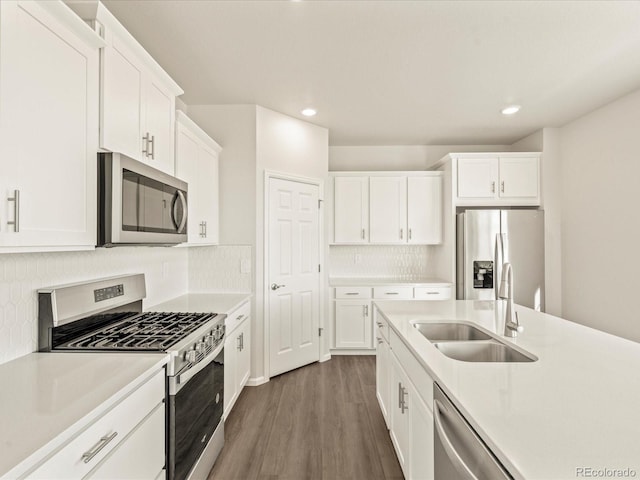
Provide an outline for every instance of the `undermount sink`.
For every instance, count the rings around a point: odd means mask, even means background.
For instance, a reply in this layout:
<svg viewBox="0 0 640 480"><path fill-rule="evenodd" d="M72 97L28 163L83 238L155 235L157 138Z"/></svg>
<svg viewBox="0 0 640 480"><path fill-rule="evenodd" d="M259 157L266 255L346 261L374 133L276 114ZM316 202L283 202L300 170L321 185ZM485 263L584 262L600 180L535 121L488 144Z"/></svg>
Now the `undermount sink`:
<svg viewBox="0 0 640 480"><path fill-rule="evenodd" d="M417 322L412 325L443 354L448 357L456 360L468 362L500 362L504 363L521 362L533 362L537 360L535 356L518 350L500 341L496 336L488 334L480 329L466 323L448 322L433 323L425 322Z"/></svg>
<svg viewBox="0 0 640 480"><path fill-rule="evenodd" d="M478 328L467 324L459 323L414 323L413 326L426 338L433 343L444 341L475 341L490 340L492 337Z"/></svg>
<svg viewBox="0 0 640 480"><path fill-rule="evenodd" d="M538 359L530 354L525 354L505 344L493 340L489 341L470 341L442 342L434 343L434 346L445 355L456 360L468 362L504 362L508 363L515 362L533 362Z"/></svg>

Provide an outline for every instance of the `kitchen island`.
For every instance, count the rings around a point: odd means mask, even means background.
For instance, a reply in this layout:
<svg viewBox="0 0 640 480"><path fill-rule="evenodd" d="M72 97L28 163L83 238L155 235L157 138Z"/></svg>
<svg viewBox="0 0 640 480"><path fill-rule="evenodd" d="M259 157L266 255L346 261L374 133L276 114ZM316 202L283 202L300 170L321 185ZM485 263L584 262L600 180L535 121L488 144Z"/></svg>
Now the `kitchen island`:
<svg viewBox="0 0 640 480"><path fill-rule="evenodd" d="M557 479L586 477L588 472L603 472L628 471L630 476L640 477L640 344L521 306L515 306L524 331L513 339L502 336L504 325L503 301L452 301L375 301L376 315L380 315L431 377L444 391L514 478L539 479ZM536 356L538 361L521 363L477 363L454 360L444 355L413 326L414 321L429 322L461 321L475 324L498 335L500 339Z"/></svg>

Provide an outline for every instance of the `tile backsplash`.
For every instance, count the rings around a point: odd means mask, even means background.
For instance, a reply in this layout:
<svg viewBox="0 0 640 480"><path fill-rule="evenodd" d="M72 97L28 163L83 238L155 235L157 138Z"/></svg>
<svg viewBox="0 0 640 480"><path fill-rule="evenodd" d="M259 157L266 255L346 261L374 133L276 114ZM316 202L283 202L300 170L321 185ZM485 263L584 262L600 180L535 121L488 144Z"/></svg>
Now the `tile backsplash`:
<svg viewBox="0 0 640 480"><path fill-rule="evenodd" d="M211 247L194 247L189 249L189 292L207 292L212 291L242 293L250 293L252 289L252 246L215 246Z"/></svg>
<svg viewBox="0 0 640 480"><path fill-rule="evenodd" d="M94 251L16 254L0 254L0 364L37 350L37 289L45 287L130 273L144 273L146 277L147 297L144 302L144 306L150 306L176 296L186 293L188 285L188 249L183 248L143 247L120 247L111 249L98 248Z"/></svg>
<svg viewBox="0 0 640 480"><path fill-rule="evenodd" d="M429 276L429 255L430 251L428 246L407 245L391 246L363 245L365 246L331 246L329 254L329 276L334 277L360 277L391 278L410 281Z"/></svg>

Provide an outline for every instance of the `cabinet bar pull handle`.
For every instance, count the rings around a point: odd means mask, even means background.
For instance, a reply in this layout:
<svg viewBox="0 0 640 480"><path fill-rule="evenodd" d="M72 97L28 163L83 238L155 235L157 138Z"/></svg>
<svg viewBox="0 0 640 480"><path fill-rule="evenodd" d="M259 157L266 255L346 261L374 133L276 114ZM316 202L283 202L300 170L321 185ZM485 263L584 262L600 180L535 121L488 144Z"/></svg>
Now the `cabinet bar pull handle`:
<svg viewBox="0 0 640 480"><path fill-rule="evenodd" d="M425 293L428 295L436 295L439 293L437 292L429 291Z"/></svg>
<svg viewBox="0 0 640 480"><path fill-rule="evenodd" d="M241 319L245 317L245 316L246 315L243 314L239 315L236 319L236 321L240 321Z"/></svg>
<svg viewBox="0 0 640 480"><path fill-rule="evenodd" d="M345 295L358 295L358 292L345 292Z"/></svg>
<svg viewBox="0 0 640 480"><path fill-rule="evenodd" d="M408 230L408 239L411 240L412 238L412 230L410 227Z"/></svg>
<svg viewBox="0 0 640 480"><path fill-rule="evenodd" d="M20 190L16 189L13 197L8 197L7 200L14 202L14 221L7 221L7 225L13 225L15 233L18 233L20 228L20 219L19 221L20 213Z"/></svg>
<svg viewBox="0 0 640 480"><path fill-rule="evenodd" d="M240 334L237 338L237 350L240 351L241 351L241 338Z"/></svg>
<svg viewBox="0 0 640 480"><path fill-rule="evenodd" d="M401 393L402 397L401 404L401 412L403 415L407 409L408 411L408 407L406 403L405 397L408 393L406 388L402 387L401 388Z"/></svg>
<svg viewBox="0 0 640 480"><path fill-rule="evenodd" d="M491 187L492 194L493 193L495 193L495 186L496 182L494 181L493 180Z"/></svg>
<svg viewBox="0 0 640 480"><path fill-rule="evenodd" d="M398 295L398 292L387 292L384 294L389 295Z"/></svg>
<svg viewBox="0 0 640 480"><path fill-rule="evenodd" d="M152 148L150 154L152 160L156 159L155 158L155 137L153 134L151 137L150 143Z"/></svg>
<svg viewBox="0 0 640 480"><path fill-rule="evenodd" d="M365 316L369 316L369 309L368 305L366 305L364 306Z"/></svg>
<svg viewBox="0 0 640 480"><path fill-rule="evenodd" d="M362 229L361 237L364 241L365 237L365 229Z"/></svg>
<svg viewBox="0 0 640 480"><path fill-rule="evenodd" d="M144 146L142 150L142 152L148 159L149 155L149 133L147 132L142 138L144 142Z"/></svg>
<svg viewBox="0 0 640 480"><path fill-rule="evenodd" d="M398 408L402 408L402 385L399 381L398 384Z"/></svg>
<svg viewBox="0 0 640 480"><path fill-rule="evenodd" d="M376 322L377 326L380 328L384 327L383 326L383 323L381 322Z"/></svg>
<svg viewBox="0 0 640 480"><path fill-rule="evenodd" d="M376 337L377 341L378 344L382 344L383 342L381 338L380 337Z"/></svg>
<svg viewBox="0 0 640 480"><path fill-rule="evenodd" d="M503 180L501 183L501 192L504 193L505 189L505 183Z"/></svg>
<svg viewBox="0 0 640 480"><path fill-rule="evenodd" d="M403 232L404 234L402 227L400 230L400 239L403 239Z"/></svg>
<svg viewBox="0 0 640 480"><path fill-rule="evenodd" d="M84 463L89 463L101 450L105 448L107 444L111 442L119 433L115 432L110 435L101 437L99 441L88 451L83 454L81 458L83 459Z"/></svg>
<svg viewBox="0 0 640 480"><path fill-rule="evenodd" d="M207 229L207 221L202 222L204 223L204 238L207 238L208 234Z"/></svg>

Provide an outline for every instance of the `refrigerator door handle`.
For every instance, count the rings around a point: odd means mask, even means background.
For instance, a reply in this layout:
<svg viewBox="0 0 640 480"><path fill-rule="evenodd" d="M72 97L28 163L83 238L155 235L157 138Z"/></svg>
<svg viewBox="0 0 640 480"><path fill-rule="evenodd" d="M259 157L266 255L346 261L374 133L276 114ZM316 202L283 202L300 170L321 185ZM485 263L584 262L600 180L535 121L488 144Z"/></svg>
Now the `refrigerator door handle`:
<svg viewBox="0 0 640 480"><path fill-rule="evenodd" d="M495 300L500 299L498 294L500 285L501 277L500 279L501 274L502 266L505 261L505 234L500 233L496 235L494 266L493 272L494 274L494 288Z"/></svg>

